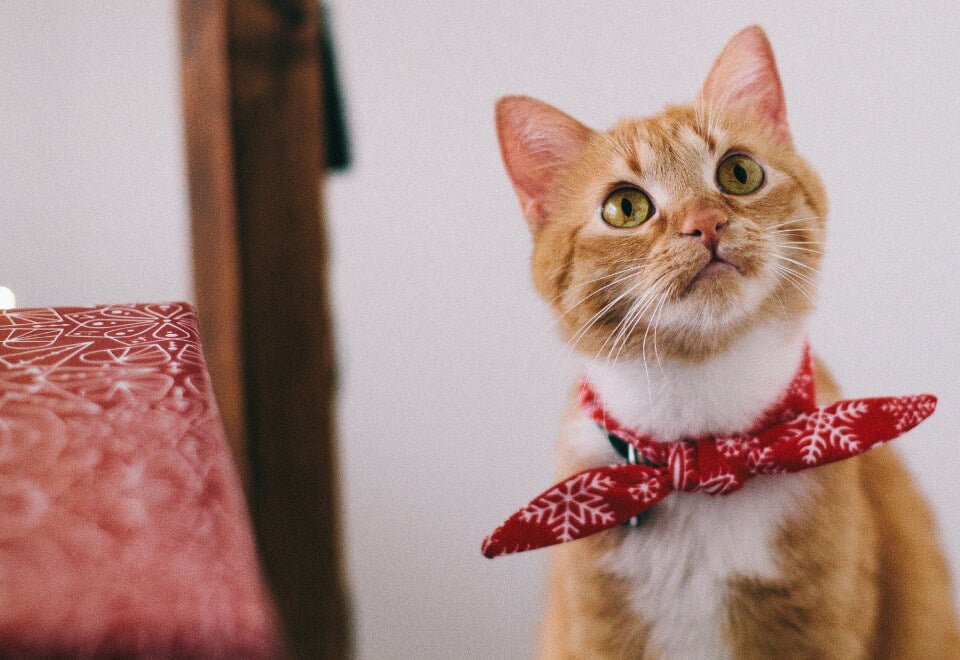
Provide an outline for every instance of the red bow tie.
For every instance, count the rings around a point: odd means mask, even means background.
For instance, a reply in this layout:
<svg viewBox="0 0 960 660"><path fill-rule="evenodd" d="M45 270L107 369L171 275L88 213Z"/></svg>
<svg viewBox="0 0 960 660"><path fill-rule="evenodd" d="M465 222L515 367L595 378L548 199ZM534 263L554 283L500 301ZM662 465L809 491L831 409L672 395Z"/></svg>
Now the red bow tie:
<svg viewBox="0 0 960 660"><path fill-rule="evenodd" d="M511 516L484 541L481 552L488 557L530 550L584 537L622 524L658 503L673 491L695 492L702 491L714 495L729 494L743 487L748 479L754 475L793 473L858 455L878 444L892 440L909 430L933 413L937 399L931 395L843 400L824 407L816 408L812 360L808 347L794 380L777 403L764 413L751 430L743 434L697 438L663 443L621 425L602 409L596 394L585 380L581 382L581 408L609 434L624 441L635 450L639 462L605 466L585 470L554 485Z"/></svg>

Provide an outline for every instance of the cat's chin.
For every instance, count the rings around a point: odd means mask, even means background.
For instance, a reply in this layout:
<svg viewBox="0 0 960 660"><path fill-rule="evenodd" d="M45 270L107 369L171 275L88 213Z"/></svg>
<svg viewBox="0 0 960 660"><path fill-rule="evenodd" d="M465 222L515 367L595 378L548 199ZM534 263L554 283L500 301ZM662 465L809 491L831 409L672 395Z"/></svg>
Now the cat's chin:
<svg viewBox="0 0 960 660"><path fill-rule="evenodd" d="M760 290L751 277L745 276L739 267L729 261L714 257L691 275L686 275L689 279L679 296L674 301L674 306L681 308L683 317L688 321L692 318L715 327L727 324L739 317L750 313L759 306Z"/></svg>
<svg viewBox="0 0 960 660"><path fill-rule="evenodd" d="M675 345L678 353L707 357L719 351L758 323L763 321L761 307L774 286L763 277L744 275L737 266L721 260L711 260L693 277L683 294L664 306L658 323L660 336Z"/></svg>

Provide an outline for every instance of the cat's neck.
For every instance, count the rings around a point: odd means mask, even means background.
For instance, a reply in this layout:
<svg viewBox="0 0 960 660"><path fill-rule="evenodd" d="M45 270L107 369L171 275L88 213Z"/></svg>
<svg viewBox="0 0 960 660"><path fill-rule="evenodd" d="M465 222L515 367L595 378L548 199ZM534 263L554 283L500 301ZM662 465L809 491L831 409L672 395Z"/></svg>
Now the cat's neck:
<svg viewBox="0 0 960 660"><path fill-rule="evenodd" d="M731 344L727 351L700 363L692 363L658 358L650 349L646 361L634 360L605 363L601 360L585 362L583 372L599 396L606 411L619 422L660 440L667 441L710 434L736 433L747 430L767 408L774 403L790 384L802 357L805 340L804 325L776 323L758 326Z"/></svg>

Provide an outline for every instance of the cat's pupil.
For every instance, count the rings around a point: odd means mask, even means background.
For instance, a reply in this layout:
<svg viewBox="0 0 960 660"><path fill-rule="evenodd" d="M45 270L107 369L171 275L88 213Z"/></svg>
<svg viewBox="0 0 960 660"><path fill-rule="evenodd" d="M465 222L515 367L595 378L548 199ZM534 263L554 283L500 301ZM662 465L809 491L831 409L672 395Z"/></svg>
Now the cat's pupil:
<svg viewBox="0 0 960 660"><path fill-rule="evenodd" d="M736 179L742 184L746 184L748 175L744 167L740 164L736 164L733 169L733 173Z"/></svg>
<svg viewBox="0 0 960 660"><path fill-rule="evenodd" d="M621 201L621 209L625 215L629 217L633 214L633 207L631 202L625 197Z"/></svg>

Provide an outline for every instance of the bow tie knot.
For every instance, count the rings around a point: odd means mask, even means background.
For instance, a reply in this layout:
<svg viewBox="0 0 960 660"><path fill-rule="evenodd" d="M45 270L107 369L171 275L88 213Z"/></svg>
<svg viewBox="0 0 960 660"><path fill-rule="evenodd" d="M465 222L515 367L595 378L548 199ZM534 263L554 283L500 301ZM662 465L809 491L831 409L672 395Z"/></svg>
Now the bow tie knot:
<svg viewBox="0 0 960 660"><path fill-rule="evenodd" d="M728 494L740 489L746 482L750 475L743 439L736 437L718 439L684 440L669 444L667 454L667 467L673 490L687 492L706 492L713 495Z"/></svg>

